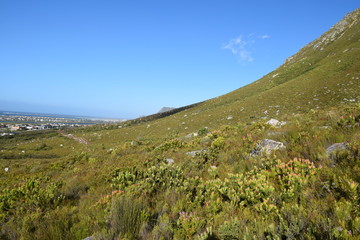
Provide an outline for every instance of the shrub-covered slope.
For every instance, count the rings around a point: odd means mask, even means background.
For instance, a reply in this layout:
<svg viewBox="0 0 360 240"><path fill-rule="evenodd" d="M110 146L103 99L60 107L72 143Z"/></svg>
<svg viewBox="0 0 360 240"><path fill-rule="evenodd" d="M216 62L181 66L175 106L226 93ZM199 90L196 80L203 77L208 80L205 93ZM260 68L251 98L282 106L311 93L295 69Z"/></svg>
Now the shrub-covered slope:
<svg viewBox="0 0 360 240"><path fill-rule="evenodd" d="M0 239L117 239L360 239L360 121L359 88L360 68L359 64L360 32L358 9L346 17L318 39L307 45L277 69L256 82L220 97L179 109L163 115L155 115L118 124L88 127L60 132L53 131L29 132L0 138ZM281 121L270 120L271 116Z"/></svg>

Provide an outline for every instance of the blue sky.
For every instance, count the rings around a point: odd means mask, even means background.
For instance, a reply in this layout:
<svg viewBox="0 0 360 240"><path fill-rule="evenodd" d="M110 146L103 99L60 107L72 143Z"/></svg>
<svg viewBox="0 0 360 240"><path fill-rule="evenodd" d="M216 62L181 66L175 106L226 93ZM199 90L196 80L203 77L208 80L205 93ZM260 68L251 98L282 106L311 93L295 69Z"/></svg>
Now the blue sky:
<svg viewBox="0 0 360 240"><path fill-rule="evenodd" d="M288 57L295 53L306 44L318 37L338 21L347 13L360 6L356 0L307 1L225 1L191 1L103 0L50 1L30 0L1 0L0 8L0 110L69 114L118 118L132 118L154 113L164 106L179 107L222 95L252 82L278 67Z"/></svg>

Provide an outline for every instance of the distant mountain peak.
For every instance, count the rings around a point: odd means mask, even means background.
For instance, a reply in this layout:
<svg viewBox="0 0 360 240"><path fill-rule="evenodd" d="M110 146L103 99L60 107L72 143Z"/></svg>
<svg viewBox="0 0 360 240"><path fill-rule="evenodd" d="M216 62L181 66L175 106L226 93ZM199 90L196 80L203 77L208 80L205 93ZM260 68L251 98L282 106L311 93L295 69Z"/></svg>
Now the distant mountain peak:
<svg viewBox="0 0 360 240"><path fill-rule="evenodd" d="M176 108L170 107L165 107L161 108L158 112L158 113L162 113L170 111Z"/></svg>

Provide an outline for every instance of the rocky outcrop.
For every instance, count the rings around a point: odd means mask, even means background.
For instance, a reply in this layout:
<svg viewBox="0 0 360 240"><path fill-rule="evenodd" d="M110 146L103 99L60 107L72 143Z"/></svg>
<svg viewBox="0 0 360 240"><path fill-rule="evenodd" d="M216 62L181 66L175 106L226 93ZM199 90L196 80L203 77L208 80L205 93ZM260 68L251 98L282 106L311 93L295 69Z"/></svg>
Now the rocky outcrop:
<svg viewBox="0 0 360 240"><path fill-rule="evenodd" d="M252 151L251 150L250 156L258 156L264 154L264 155L268 155L273 151L278 150L285 149L285 145L281 142L276 141L269 139L263 139L265 140L261 140Z"/></svg>
<svg viewBox="0 0 360 240"><path fill-rule="evenodd" d="M265 123L267 124L274 127L280 127L286 124L286 122L280 121L279 121L276 119L271 119Z"/></svg>
<svg viewBox="0 0 360 240"><path fill-rule="evenodd" d="M198 135L198 133L194 132L196 133L191 133L185 136L185 139L189 139L193 137L197 137Z"/></svg>

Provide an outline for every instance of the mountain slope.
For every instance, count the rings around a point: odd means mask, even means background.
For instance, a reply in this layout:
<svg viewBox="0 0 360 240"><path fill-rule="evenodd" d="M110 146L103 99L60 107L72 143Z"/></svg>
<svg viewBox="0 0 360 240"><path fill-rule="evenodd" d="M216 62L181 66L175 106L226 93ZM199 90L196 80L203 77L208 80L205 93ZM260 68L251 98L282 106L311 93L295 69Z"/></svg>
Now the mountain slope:
<svg viewBox="0 0 360 240"><path fill-rule="evenodd" d="M358 9L348 15L319 38L307 45L293 56L288 58L282 66L255 82L221 97L209 101L192 110L197 111L211 112L218 111L236 116L240 121L252 115L259 116L266 116L265 111L271 116L296 113L299 111L303 112L312 109L330 107L348 101L360 102L360 40L360 9Z"/></svg>
<svg viewBox="0 0 360 240"><path fill-rule="evenodd" d="M307 45L294 55L290 57L278 68L257 81L223 96L206 101L187 111L187 115L192 117L192 122L216 126L223 123L228 116L232 116L231 120L226 122L233 123L239 121L246 121L250 116L261 117L280 117L286 114L292 114L309 111L311 109L323 109L347 102L360 102L360 96L360 15L360 8L348 15L320 37ZM176 125L171 121L181 121L182 112L175 117L168 119L170 125Z"/></svg>

